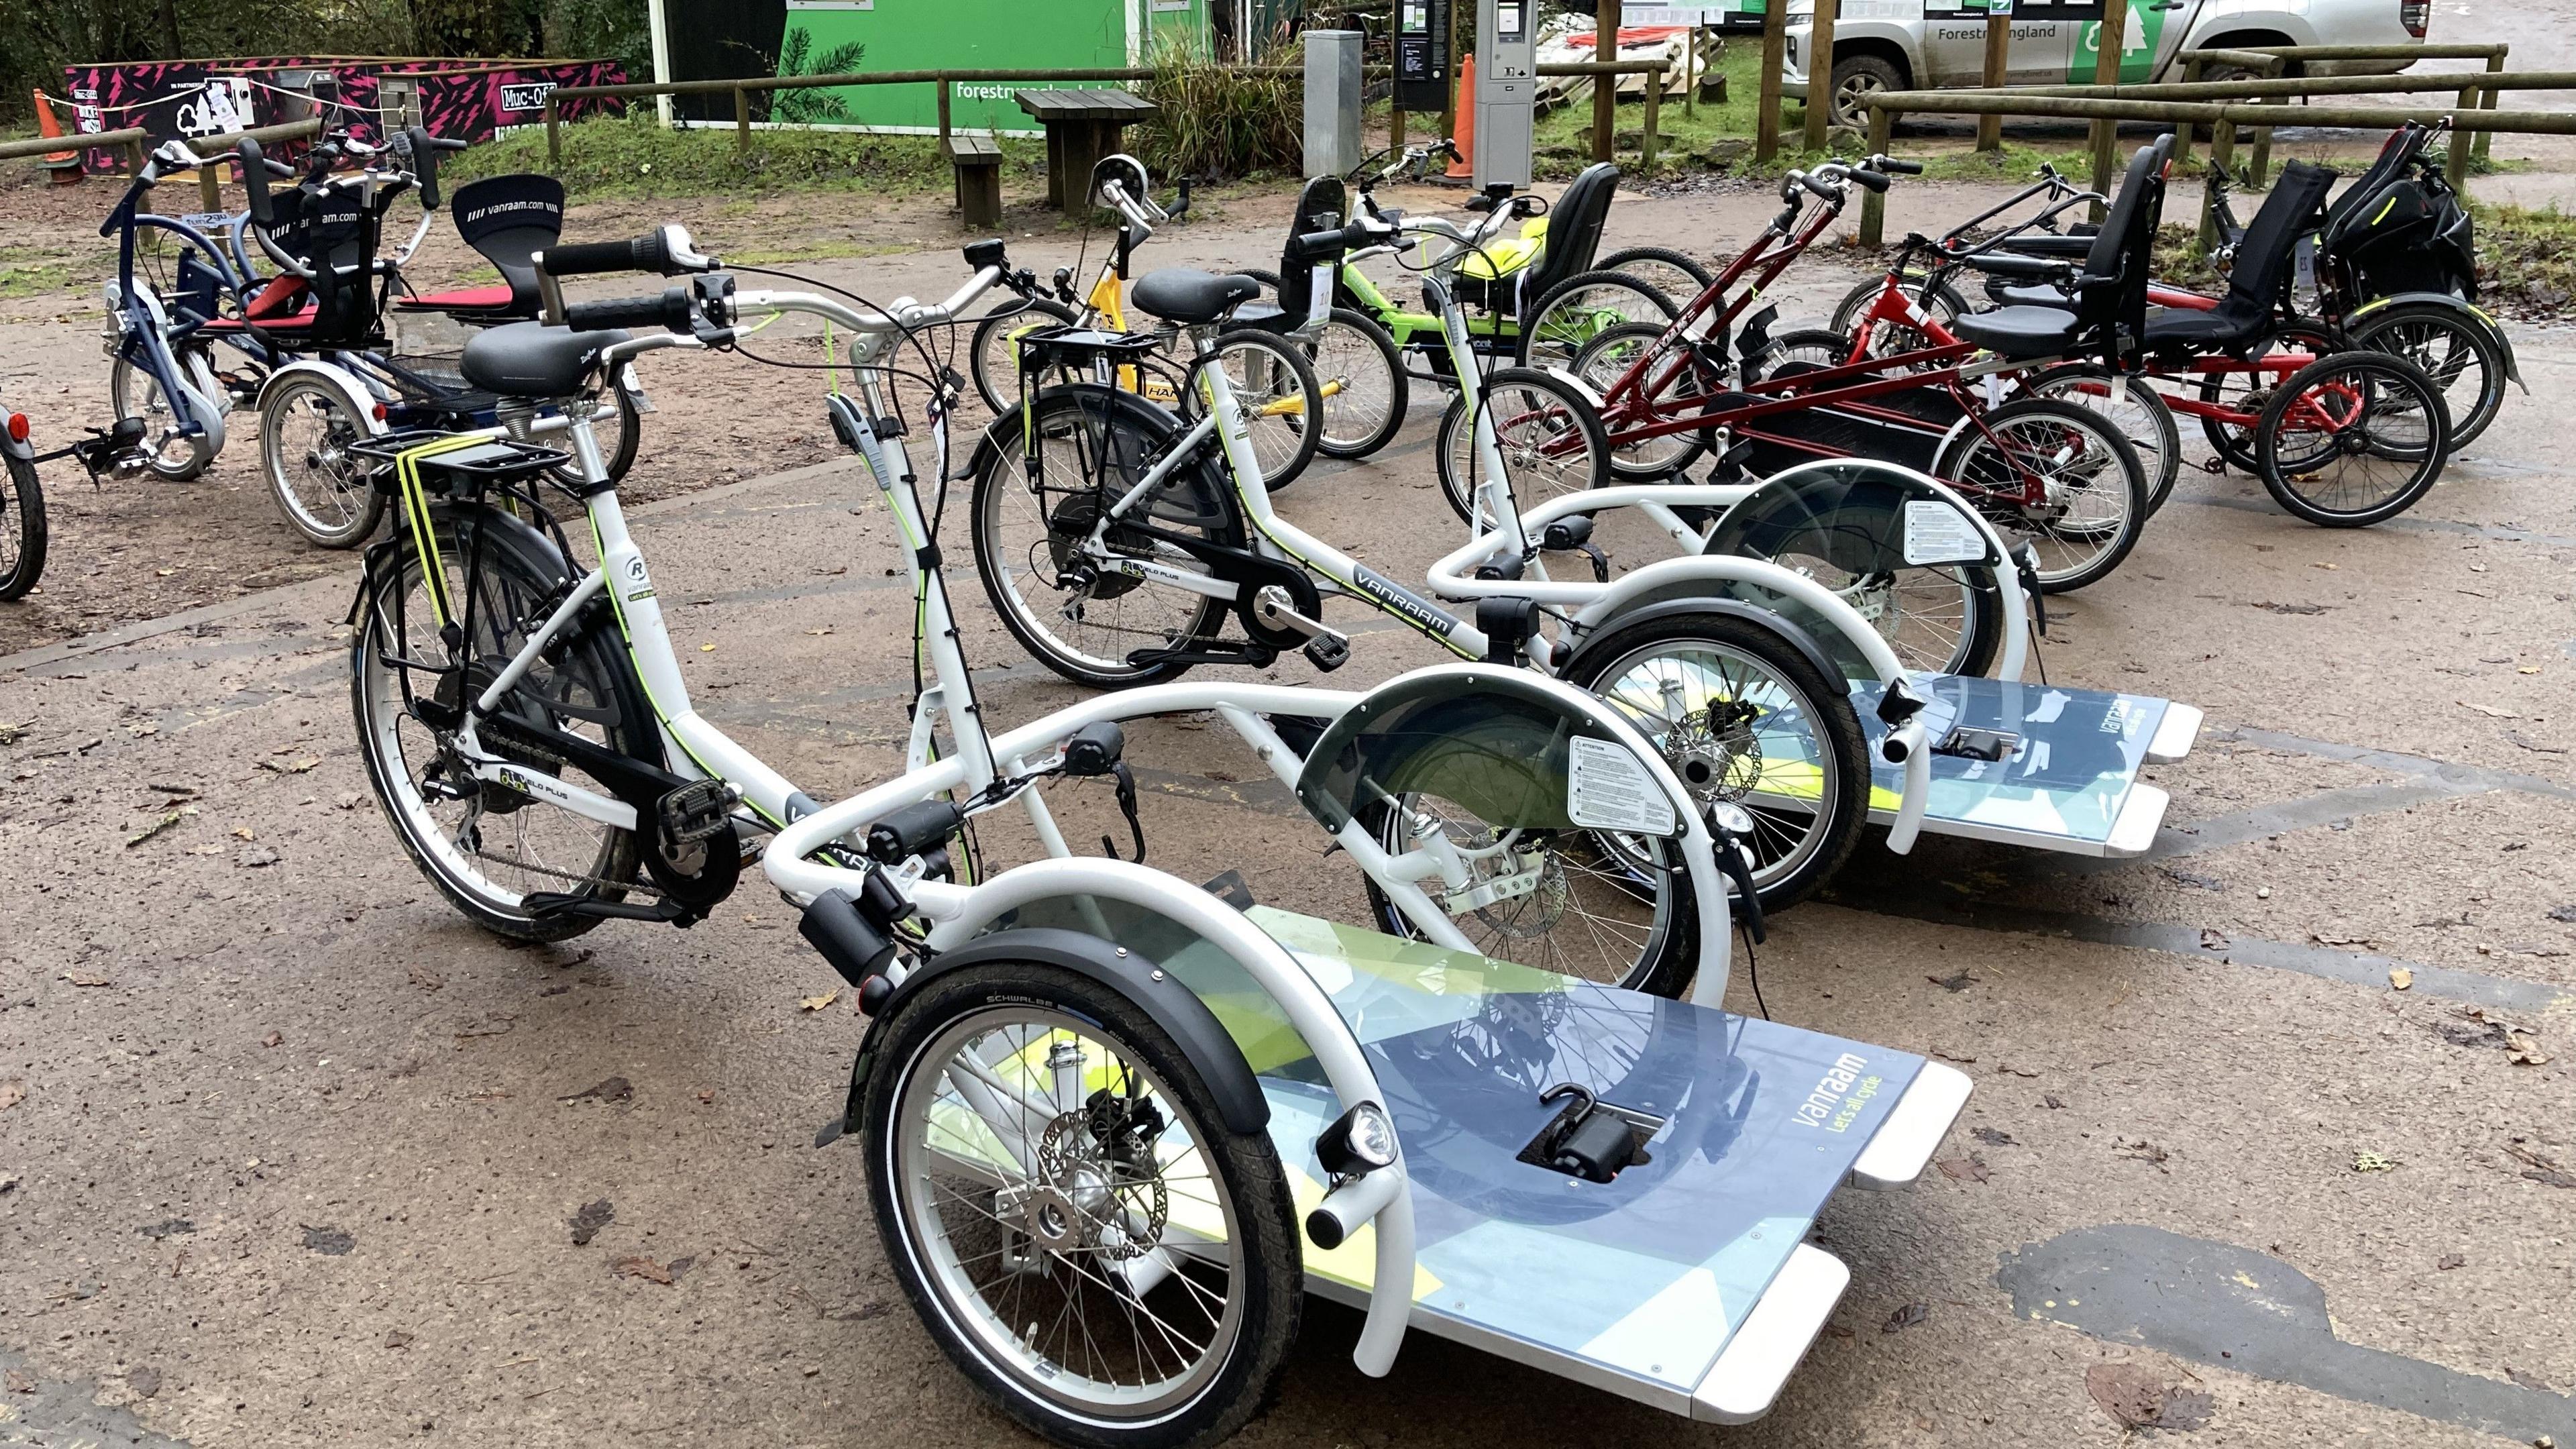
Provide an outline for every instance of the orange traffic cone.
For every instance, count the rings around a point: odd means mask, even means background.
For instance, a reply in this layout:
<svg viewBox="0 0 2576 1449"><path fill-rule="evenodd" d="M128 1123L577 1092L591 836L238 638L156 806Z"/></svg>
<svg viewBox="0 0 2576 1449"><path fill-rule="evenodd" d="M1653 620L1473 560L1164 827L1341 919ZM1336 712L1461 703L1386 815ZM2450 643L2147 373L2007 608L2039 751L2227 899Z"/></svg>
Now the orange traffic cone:
<svg viewBox="0 0 2576 1449"><path fill-rule="evenodd" d="M1459 159L1453 160L1444 173L1452 179L1470 178L1474 173L1473 123L1475 88L1475 56L1469 55L1462 63L1457 84L1457 99L1453 104L1456 116L1455 144Z"/></svg>
<svg viewBox="0 0 2576 1449"><path fill-rule="evenodd" d="M52 173L53 183L61 185L77 184L82 178L83 172L79 152L75 150L46 153L42 165ZM47 93L39 88L33 91L34 106L39 124L40 139L63 138L65 133L54 114Z"/></svg>

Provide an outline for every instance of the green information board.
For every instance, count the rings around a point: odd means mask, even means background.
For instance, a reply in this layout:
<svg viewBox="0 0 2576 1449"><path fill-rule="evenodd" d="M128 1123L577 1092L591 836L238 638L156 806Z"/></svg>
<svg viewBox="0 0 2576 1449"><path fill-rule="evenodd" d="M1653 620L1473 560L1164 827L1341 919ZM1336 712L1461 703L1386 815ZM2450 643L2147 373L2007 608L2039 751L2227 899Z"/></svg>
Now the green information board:
<svg viewBox="0 0 2576 1449"><path fill-rule="evenodd" d="M1145 63L1159 46L1207 44L1206 0L786 0L777 75L929 69L968 70L1121 67ZM935 132L938 124L936 93L930 85L890 85L781 92L772 112L775 121L884 131ZM1036 135L1036 125L1013 99L1028 84L955 82L952 97L952 124L957 130Z"/></svg>

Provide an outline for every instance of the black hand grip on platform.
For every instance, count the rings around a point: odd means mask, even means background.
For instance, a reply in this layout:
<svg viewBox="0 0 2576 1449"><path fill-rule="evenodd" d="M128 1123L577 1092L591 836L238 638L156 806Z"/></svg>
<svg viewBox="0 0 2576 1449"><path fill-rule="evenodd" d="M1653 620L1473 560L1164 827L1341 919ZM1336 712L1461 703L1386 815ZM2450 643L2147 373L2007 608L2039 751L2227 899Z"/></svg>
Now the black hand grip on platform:
<svg viewBox="0 0 2576 1449"><path fill-rule="evenodd" d="M566 324L573 331L590 331L660 327L676 332L691 331L693 323L693 311L686 288L673 286L658 296L617 298L571 304L566 309Z"/></svg>
<svg viewBox="0 0 2576 1449"><path fill-rule="evenodd" d="M1855 169L1847 173L1850 179L1871 191L1882 193L1888 190L1892 182L1889 176L1867 169Z"/></svg>
<svg viewBox="0 0 2576 1449"><path fill-rule="evenodd" d="M658 231L630 241L565 244L546 247L538 255L539 269L547 275L557 277L637 271L660 272L661 251L660 235Z"/></svg>
<svg viewBox="0 0 2576 1449"><path fill-rule="evenodd" d="M1881 155L1872 158L1867 169L1877 172L1900 175L1920 175L1924 169L1922 162L1895 159Z"/></svg>

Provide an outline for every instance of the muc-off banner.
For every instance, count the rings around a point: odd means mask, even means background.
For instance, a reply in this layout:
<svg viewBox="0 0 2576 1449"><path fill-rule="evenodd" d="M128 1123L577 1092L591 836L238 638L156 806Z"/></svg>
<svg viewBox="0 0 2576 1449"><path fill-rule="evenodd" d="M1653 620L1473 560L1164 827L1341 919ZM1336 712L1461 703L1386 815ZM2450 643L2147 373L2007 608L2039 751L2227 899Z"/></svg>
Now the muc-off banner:
<svg viewBox="0 0 2576 1449"><path fill-rule="evenodd" d="M362 141L378 145L388 129L418 122L439 138L480 142L510 128L541 123L546 98L556 87L622 84L627 79L620 63L603 60L470 61L466 60L262 57L66 67L65 77L74 133L91 135L138 126L147 132L146 150L172 139L190 140L322 115L328 127L348 129ZM574 99L561 108L565 119L615 112L618 100ZM121 168L122 155L94 148L84 153L89 170L104 171Z"/></svg>

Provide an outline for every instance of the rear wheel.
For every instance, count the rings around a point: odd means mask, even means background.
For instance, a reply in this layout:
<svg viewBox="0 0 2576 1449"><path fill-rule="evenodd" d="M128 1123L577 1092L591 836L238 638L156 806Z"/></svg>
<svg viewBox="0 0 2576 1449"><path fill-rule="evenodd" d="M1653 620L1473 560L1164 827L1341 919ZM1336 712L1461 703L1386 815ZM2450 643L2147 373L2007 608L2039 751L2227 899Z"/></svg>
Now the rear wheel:
<svg viewBox="0 0 2576 1449"><path fill-rule="evenodd" d="M1131 395L1089 384L1045 391L1032 401L1030 414L1039 441L1034 476L1018 431L990 453L974 481L971 525L976 566L990 600L1013 636L1049 669L1091 688L1115 688L1174 679L1190 666L1169 660L1130 662L1136 651L1179 648L1217 635L1229 610L1222 600L1118 571L1122 558L1203 572L1181 547L1134 524L1111 527L1097 546L1092 543L1104 497L1114 503L1149 471L1180 435L1169 414ZM1175 471L1158 496L1141 504L1139 516L1158 530L1195 534L1221 546L1243 547L1242 529L1224 471L1204 452Z"/></svg>
<svg viewBox="0 0 2576 1449"><path fill-rule="evenodd" d="M2199 419L2204 438L2219 458L2242 473L2259 473L2254 456L2254 423L2270 400L2275 385L2293 369L2201 373L2199 385L2200 401L2245 418L2241 423L2203 413ZM2294 324L2278 330L2255 359L2284 351L2324 354L2340 350L2341 344L2321 328Z"/></svg>
<svg viewBox="0 0 2576 1449"><path fill-rule="evenodd" d="M0 601L19 599L33 589L41 576L46 557L48 527L45 503L34 463L11 454L6 456L5 476L0 478Z"/></svg>
<svg viewBox="0 0 2576 1449"><path fill-rule="evenodd" d="M2434 303L2409 303L2390 306L2351 323L2347 330L2353 345L2397 356L2423 371L2443 392L2446 411L2451 422L2450 447L2465 447L2486 429L2502 405L2507 380L2502 348L2485 325L2462 309Z"/></svg>
<svg viewBox="0 0 2576 1449"><path fill-rule="evenodd" d="M1213 1445L1261 1414L1274 1396L1302 1315L1301 1250L1288 1178L1266 1133L1231 1131L1195 1064L1154 1020L1123 994L1073 972L1037 964L996 963L963 969L925 985L884 1023L861 1109L870 1196L886 1256L926 1329L963 1374L1023 1426L1061 1444L1117 1449Z"/></svg>
<svg viewBox="0 0 2576 1449"><path fill-rule="evenodd" d="M2451 446L2440 384L2410 363L2384 352L2356 351L2320 359L2297 372L2276 391L2256 427L2256 462L2268 492L2290 513L2322 527L2354 527L2377 523L2404 512L2430 490L2441 474Z"/></svg>
<svg viewBox="0 0 2576 1449"><path fill-rule="evenodd" d="M1962 295L1947 282L1930 283L1929 272L1912 271L1901 277L1902 290L1929 316L1946 326L1971 309ZM1854 285L1837 304L1826 329L1848 337L1853 335L1862 313L1887 289L1887 277L1882 273ZM1921 346L1919 330L1904 329L1916 341L1908 345ZM1879 323L1882 330L1891 324Z"/></svg>
<svg viewBox="0 0 2576 1449"><path fill-rule="evenodd" d="M2027 379L2023 387L2031 396L2054 398L2075 403L2097 412L2117 426L2138 455L2149 479L2148 516L2161 508L2177 482L2181 464L2179 429L2170 407L2143 379L2133 378L2113 397L2114 375L2100 364L2070 363L2051 368Z"/></svg>
<svg viewBox="0 0 2576 1449"><path fill-rule="evenodd" d="M1503 481L1520 512L1557 496L1602 487L1609 475L1611 451L1599 417L1578 389L1555 375L1524 368L1506 368L1492 373L1479 389L1483 413L1491 419L1503 469ZM1475 455L1475 434L1465 391L1452 396L1439 428L1436 445L1437 470L1445 497L1460 518L1486 529L1499 521L1478 516L1478 485L1483 475Z"/></svg>
<svg viewBox="0 0 2576 1449"><path fill-rule="evenodd" d="M308 373L287 377L268 391L261 401L261 456L274 498L285 518L310 540L325 547L346 549L366 540L381 523L387 503L363 460L347 450L368 435L356 403L341 388Z"/></svg>
<svg viewBox="0 0 2576 1449"><path fill-rule="evenodd" d="M1526 308L1519 320L1516 360L1521 366L1571 368L1583 347L1608 328L1627 322L1668 321L1677 313L1673 303L1648 282L1614 271L1592 270L1567 278Z"/></svg>
<svg viewBox="0 0 2576 1449"><path fill-rule="evenodd" d="M1409 407L1409 382L1393 340L1373 319L1348 308L1333 308L1316 338L1299 343L1324 393L1318 451L1331 458L1354 459L1371 455L1389 443L1404 423Z"/></svg>
<svg viewBox="0 0 2576 1449"><path fill-rule="evenodd" d="M989 314L978 322L970 339L969 366L977 393L996 415L1016 405L1021 393L1016 342L1019 337L1042 328L1070 324L1078 320L1073 308L1041 297Z"/></svg>
<svg viewBox="0 0 2576 1449"><path fill-rule="evenodd" d="M1766 911L1794 904L1833 874L1855 847L1865 822L1870 785L1862 732L1843 681L1829 679L1775 630L1733 615L1712 612L1666 616L1621 629L1584 651L1564 677L1620 709L1660 752L1702 807L1733 806L1749 817L1754 887Z"/></svg>
<svg viewBox="0 0 2576 1449"><path fill-rule="evenodd" d="M634 884L638 857L632 831L598 823L500 784L472 778L448 745L448 720L517 654L569 576L562 555L526 526L494 511L439 506L430 515L444 590L463 609L466 559L475 557L474 639L451 654L433 609L419 548L409 545L388 556L370 580L364 612L352 646L352 703L369 779L395 833L422 872L470 921L497 934L524 940L561 940L589 930L594 920L530 913L523 898L536 893L568 894L614 903ZM622 753L660 761L656 726L627 667L620 641L599 630L584 630L548 650L494 712L532 727L565 730ZM614 793L566 762L512 747L488 724L480 733L490 751L512 757L514 766L599 793ZM404 662L448 665L448 673L405 667Z"/></svg>
<svg viewBox="0 0 2576 1449"><path fill-rule="evenodd" d="M2024 398L1977 416L1945 445L1932 471L1960 491L2015 544L2014 534L2030 540L2039 558L2038 585L2045 594L2082 588L2112 572L2135 545L2147 514L2148 488L2142 463L2115 425L2092 410L2052 398Z"/></svg>
<svg viewBox="0 0 2576 1449"><path fill-rule="evenodd" d="M1591 270L1619 272L1650 284L1677 308L1692 301L1714 284L1715 276L1707 268L1684 253L1666 248L1648 246L1627 248L1596 259Z"/></svg>

